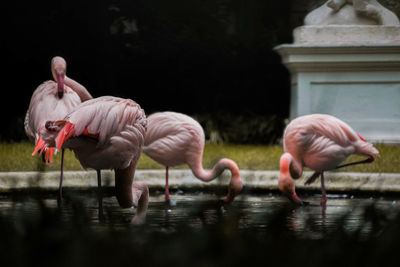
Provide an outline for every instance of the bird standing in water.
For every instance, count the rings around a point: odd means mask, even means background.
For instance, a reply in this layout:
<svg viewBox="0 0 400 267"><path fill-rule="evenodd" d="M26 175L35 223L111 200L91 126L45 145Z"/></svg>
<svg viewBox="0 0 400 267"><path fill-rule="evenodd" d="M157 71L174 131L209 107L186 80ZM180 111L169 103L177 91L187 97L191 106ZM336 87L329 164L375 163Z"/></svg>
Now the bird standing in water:
<svg viewBox="0 0 400 267"><path fill-rule="evenodd" d="M66 62L62 57L56 56L51 61L51 70L54 81L47 81L38 86L31 98L30 104L25 117L24 127L27 135L32 142L35 142L35 149L32 155L38 153L43 153L45 162L52 163L53 159L53 155L55 151L55 147L46 147L42 138L40 132L45 126L46 121L61 120L78 105L83 102L93 98L84 86L66 76ZM59 197L61 200L62 194L63 164L64 158L64 150L62 150L61 163L61 171L59 189Z"/></svg>
<svg viewBox="0 0 400 267"><path fill-rule="evenodd" d="M48 121L45 127L41 132L47 146L54 146L58 149L65 148L72 149L83 167L96 169L99 177L100 169L115 169L115 187L117 200L122 208L137 206L137 212L133 222L140 223L144 222L148 204L149 194L147 185L143 182L133 183L134 174L141 152L145 137L147 120L144 112L137 103L132 100L109 96L105 96L89 100L76 107L64 120Z"/></svg>
<svg viewBox="0 0 400 267"><path fill-rule="evenodd" d="M380 156L378 151L373 145L369 143L357 133L346 123L331 115L319 114L312 114L299 117L291 121L287 126L284 132L283 139L284 153L280 159L280 176L278 182L279 189L292 201L299 204L303 204L302 200L296 195L294 180L302 176L303 167L307 167L315 171L313 175L305 183L310 184L320 177L322 194L321 201L321 205L325 206L327 200L324 179L324 171L336 169L357 164L362 164L374 162L374 157ZM365 160L339 165L351 154L366 156Z"/></svg>
<svg viewBox="0 0 400 267"><path fill-rule="evenodd" d="M168 167L186 164L190 167L195 177L205 182L209 182L217 177L226 169L230 170L232 177L229 186L228 193L224 200L226 202L231 202L240 192L242 188L242 183L238 166L233 160L225 158L219 160L211 170L205 171L202 165L202 160L205 141L205 137L203 129L197 121L186 115L175 112L160 112L152 114L148 118L148 124L145 142L143 148L143 152L151 158L162 165L166 166L166 176L165 197L166 201L170 201L168 179Z"/></svg>

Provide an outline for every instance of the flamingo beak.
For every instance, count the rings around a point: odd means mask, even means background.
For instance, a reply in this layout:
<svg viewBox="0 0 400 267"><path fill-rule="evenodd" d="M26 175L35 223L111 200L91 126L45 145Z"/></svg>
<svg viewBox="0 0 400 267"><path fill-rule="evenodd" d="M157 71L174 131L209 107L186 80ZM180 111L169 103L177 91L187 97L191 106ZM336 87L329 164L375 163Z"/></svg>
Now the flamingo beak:
<svg viewBox="0 0 400 267"><path fill-rule="evenodd" d="M228 194L227 195L224 199L224 202L227 203L231 203L234 199L237 194L237 192L236 194L233 190L229 190Z"/></svg>
<svg viewBox="0 0 400 267"><path fill-rule="evenodd" d="M224 200L225 203L229 203L233 201L236 196L240 193L243 187L243 185L241 179L236 177L236 179L232 179L229 186L228 193Z"/></svg>
<svg viewBox="0 0 400 267"><path fill-rule="evenodd" d="M307 203L302 201L297 195L295 192L291 195L288 195L289 200L292 202L302 206L306 205Z"/></svg>
<svg viewBox="0 0 400 267"><path fill-rule="evenodd" d="M59 98L61 99L63 97L64 89L64 74L62 74L58 73L57 76L57 93Z"/></svg>

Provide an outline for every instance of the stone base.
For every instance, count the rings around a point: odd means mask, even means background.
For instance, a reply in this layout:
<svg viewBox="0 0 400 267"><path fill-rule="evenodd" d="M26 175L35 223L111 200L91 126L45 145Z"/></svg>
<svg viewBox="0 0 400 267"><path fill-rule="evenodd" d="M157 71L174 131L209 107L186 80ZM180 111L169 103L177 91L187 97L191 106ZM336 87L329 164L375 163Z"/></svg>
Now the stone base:
<svg viewBox="0 0 400 267"><path fill-rule="evenodd" d="M321 26L313 25L311 26L302 26L295 29L293 33L294 37L294 44L311 44L315 45L322 44L345 44L349 45L356 44L360 44L364 45L371 44L377 45L378 44L400 44L400 26L373 26L351 25L327 25Z"/></svg>
<svg viewBox="0 0 400 267"><path fill-rule="evenodd" d="M282 45L275 48L282 57L282 61L291 72L291 98L290 115L291 119L303 115L314 113L322 113L334 115L350 125L366 139L371 142L400 143L400 45L308 45L294 44L292 45Z"/></svg>

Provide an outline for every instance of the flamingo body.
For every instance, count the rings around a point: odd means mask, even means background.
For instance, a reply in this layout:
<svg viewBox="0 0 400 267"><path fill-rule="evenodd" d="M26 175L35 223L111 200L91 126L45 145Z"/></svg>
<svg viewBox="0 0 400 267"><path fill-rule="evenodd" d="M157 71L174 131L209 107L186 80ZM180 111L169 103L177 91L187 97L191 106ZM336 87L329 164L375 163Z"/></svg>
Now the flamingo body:
<svg viewBox="0 0 400 267"><path fill-rule="evenodd" d="M197 121L187 115L175 112L160 112L152 114L148 118L148 128L143 149L143 152L159 163L167 167L187 164L191 169L194 175L199 179L206 182L213 180L221 174L225 168L231 170L232 178L229 187L228 195L225 199L226 202L232 201L237 194L242 190L242 183L239 172L239 168L235 162L226 158L222 159L209 171L204 170L202 164L202 160L205 141L205 137L203 129ZM168 189L168 170L167 168L166 179L166 199L169 200Z"/></svg>
<svg viewBox="0 0 400 267"><path fill-rule="evenodd" d="M40 131L45 125L46 121L50 121L62 119L75 107L88 99L92 98L89 92L80 84L66 76L66 61L61 57L54 57L51 62L51 71L55 81L47 81L38 86L31 98L30 104L25 117L24 125L25 131L29 139L34 142L38 149L34 151L33 155L39 151L40 153L44 152L46 161L52 163L52 156L54 152L54 148L48 148L44 149L44 143L40 135ZM37 146L38 142L41 146Z"/></svg>
<svg viewBox="0 0 400 267"><path fill-rule="evenodd" d="M334 116L323 114L312 114L299 117L290 122L285 129L283 137L284 154L282 155L280 164L281 174L279 180L279 187L288 197L296 202L299 202L295 193L293 179L299 178L302 174L303 167L307 167L315 171L314 179L321 173L321 182L323 182L323 172L341 167L340 165L351 153L368 157L367 161L358 162L353 164L372 162L375 156L379 156L378 150L364 139L347 124Z"/></svg>
<svg viewBox="0 0 400 267"><path fill-rule="evenodd" d="M192 118L184 114L173 112L161 112L153 114L148 117L148 129L143 149L143 152L156 161L165 166L174 166L186 164L194 168L199 159L201 163L205 141L205 137L204 132L200 124Z"/></svg>
<svg viewBox="0 0 400 267"><path fill-rule="evenodd" d="M144 112L137 103L132 100L109 96L105 96L89 100L79 105L62 120L54 121L50 121L46 123L46 129L42 130L43 139L46 141L46 145L55 145L58 149L65 148L69 148L73 150L77 158L84 168L92 168L97 170L106 169L115 169L115 179L116 195L120 206L124 207L139 206L137 214L138 218L144 218L146 212L149 195L147 186L144 182L138 183L133 183L134 172L141 153L142 146L144 142L147 120Z"/></svg>
<svg viewBox="0 0 400 267"><path fill-rule="evenodd" d="M83 167L97 169L124 169L128 167L131 162L133 156L139 158L144 140L146 128L146 117L144 112L137 103L129 99L125 99L109 96L104 96L84 102L67 115L63 127L55 140L56 145L59 150L62 147L72 149Z"/></svg>
<svg viewBox="0 0 400 267"><path fill-rule="evenodd" d="M53 81L46 81L39 86L34 92L25 118L25 124L24 124L26 133L30 140L34 141L37 137L37 135L48 120L58 120L64 118L73 108L81 103L79 96L68 86L64 86L64 94L61 99L55 92L57 91L57 83Z"/></svg>

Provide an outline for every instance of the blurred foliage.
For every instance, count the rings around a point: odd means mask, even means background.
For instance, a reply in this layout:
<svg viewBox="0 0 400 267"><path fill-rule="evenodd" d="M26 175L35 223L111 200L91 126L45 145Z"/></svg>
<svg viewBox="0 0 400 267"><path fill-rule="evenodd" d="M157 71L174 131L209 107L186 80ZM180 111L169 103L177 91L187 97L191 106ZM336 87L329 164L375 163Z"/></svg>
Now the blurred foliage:
<svg viewBox="0 0 400 267"><path fill-rule="evenodd" d="M40 2L27 2L23 4L7 1L4 7L7 23L2 44L4 55L3 61L7 66L4 71L5 80L3 86L9 95L8 99L15 99L16 105L1 105L4 121L0 136L1 140L21 140L20 130L16 128L16 119L24 116L34 89L45 80L50 79L50 59L56 55L64 56L68 64L68 76L85 85L94 97L109 95L131 98L139 103L148 114L155 111L172 110L190 114L224 112L239 114L248 112L263 115L273 114L279 117L288 117L290 83L288 70L282 65L279 55L272 50L276 44L292 42L291 10L292 0L274 1L254 0L250 1L230 0L168 0L102 0L94 4L83 1L72 0L51 5Z"/></svg>
<svg viewBox="0 0 400 267"><path fill-rule="evenodd" d="M218 112L211 114L212 113L194 115L193 117L202 125L206 135L206 139L213 143L221 143L226 142L226 143L249 144L277 144L281 139L285 125L284 119L279 117L276 115L260 115L252 113L244 112L241 114L235 114L228 112Z"/></svg>
<svg viewBox="0 0 400 267"><path fill-rule="evenodd" d="M275 144L279 143L282 136L285 125L285 120L281 117L277 115L262 115L246 111L239 112L237 111L218 111L214 113L207 112L201 113L197 113L191 116L197 120L202 126L205 132L206 140L212 143L224 143L247 144ZM28 140L24 128L24 117L20 116L10 123L9 127L3 130L0 134L0 141L24 141Z"/></svg>

